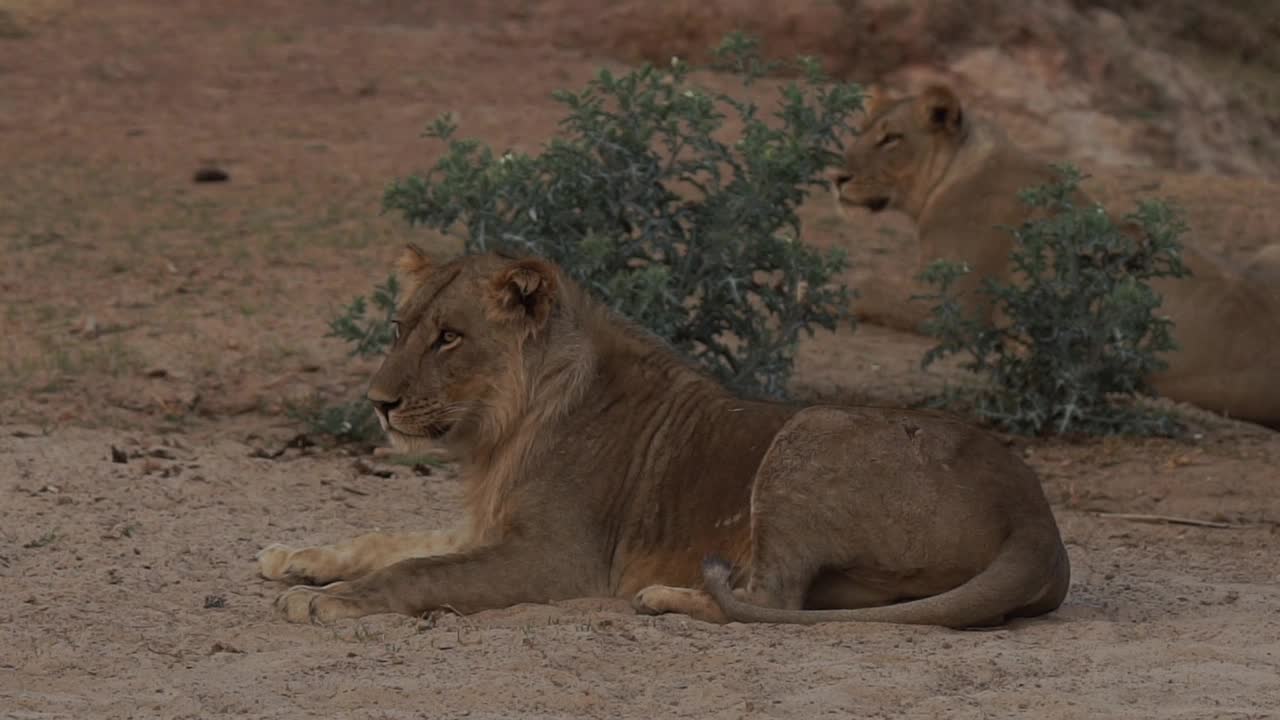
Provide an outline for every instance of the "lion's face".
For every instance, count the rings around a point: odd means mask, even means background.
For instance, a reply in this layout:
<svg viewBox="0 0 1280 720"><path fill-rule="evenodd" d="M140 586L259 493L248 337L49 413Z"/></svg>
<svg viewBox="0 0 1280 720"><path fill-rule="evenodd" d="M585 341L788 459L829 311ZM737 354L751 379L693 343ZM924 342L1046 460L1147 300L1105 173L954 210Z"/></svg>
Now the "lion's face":
<svg viewBox="0 0 1280 720"><path fill-rule="evenodd" d="M447 441L480 423L509 383L513 365L519 366L527 343L547 321L558 288L554 269L544 263L532 260L519 261L492 255L468 256L436 268L412 245L401 259L399 268L406 277L408 294L397 311L395 341L371 383L368 395L384 428L395 444L407 446L433 441Z"/></svg>
<svg viewBox="0 0 1280 720"><path fill-rule="evenodd" d="M937 160L950 155L958 143L963 125L963 117L958 99L947 87L933 86L917 97L871 104L867 112L869 119L846 150L843 166L831 175L832 189L840 206L866 208L876 212L889 208L919 212L911 204L920 202L946 167Z"/></svg>

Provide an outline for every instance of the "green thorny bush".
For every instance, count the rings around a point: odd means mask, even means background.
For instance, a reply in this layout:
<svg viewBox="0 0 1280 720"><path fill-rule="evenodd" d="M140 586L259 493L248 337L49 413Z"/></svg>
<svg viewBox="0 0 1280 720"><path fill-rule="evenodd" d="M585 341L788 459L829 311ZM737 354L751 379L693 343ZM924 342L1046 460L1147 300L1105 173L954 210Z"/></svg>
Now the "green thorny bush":
<svg viewBox="0 0 1280 720"><path fill-rule="evenodd" d="M689 65L674 58L669 67L644 66L618 76L604 69L579 92L559 91L552 96L569 110L558 133L537 155L496 152L479 142L454 138L456 127L447 116L437 120L425 134L447 144L444 154L425 176L397 180L386 192L383 209L399 211L411 225L462 235L467 253L497 250L549 258L611 307L655 333L736 391L759 396L783 396L800 332L834 327L848 316L850 290L832 280L847 267L843 252L821 253L798 242L801 226L796 210L811 188L822 184L821 171L838 159L849 116L862 105L858 86L830 83L813 60L801 57L793 67L801 72L783 87L770 124L755 103L693 85ZM381 302L372 317L361 298L333 323L331 334L353 342L355 354L381 353L389 337L387 320L393 301ZM756 41L734 33L717 48L715 68L737 74L746 87L780 67L760 60ZM718 138L731 114L741 123L740 139L729 144Z"/></svg>
<svg viewBox="0 0 1280 720"><path fill-rule="evenodd" d="M1159 356L1177 347L1171 337L1172 321L1155 314L1162 298L1145 282L1151 278L1187 276L1180 258L1180 235L1187 229L1175 211L1163 202L1146 201L1123 220L1141 233L1128 232L1097 205L1078 206L1073 198L1082 176L1074 167L1054 166L1060 179L1019 193L1026 205L1047 211L1043 217L1009 229L1017 238L1010 256L1017 282L1010 284L986 279L981 290L1004 316L998 325L967 317L949 288L968 268L937 260L920 277L939 290L923 298L937 303L924 330L941 342L924 355L923 366L958 352L969 356L963 367L985 378L980 387L944 393L943 401L970 400L977 415L1006 431L1022 434L1060 433L1170 435L1180 433L1181 425L1166 413L1134 401L1150 392L1146 376L1167 366Z"/></svg>

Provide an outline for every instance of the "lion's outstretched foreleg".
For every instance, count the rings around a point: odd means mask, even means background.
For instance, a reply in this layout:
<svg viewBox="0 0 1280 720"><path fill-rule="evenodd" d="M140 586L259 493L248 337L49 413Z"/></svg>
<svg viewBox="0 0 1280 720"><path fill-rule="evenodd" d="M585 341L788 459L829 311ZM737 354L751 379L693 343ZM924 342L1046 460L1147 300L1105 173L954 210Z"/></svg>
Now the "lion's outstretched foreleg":
<svg viewBox="0 0 1280 720"><path fill-rule="evenodd" d="M589 595L599 590L591 582L595 575L587 568L563 561L563 554L553 551L557 545L525 538L448 555L405 559L351 581L334 583L321 588L295 585L276 600L276 607L290 622L325 622L387 612L414 615L446 607L465 614L527 602L545 602Z"/></svg>
<svg viewBox="0 0 1280 720"><path fill-rule="evenodd" d="M322 585L341 580L352 580L407 558L439 556L454 553L464 549L470 543L470 532L464 527L448 530L398 534L370 533L329 545L299 548L278 544L269 545L258 553L259 572L264 578L302 584Z"/></svg>

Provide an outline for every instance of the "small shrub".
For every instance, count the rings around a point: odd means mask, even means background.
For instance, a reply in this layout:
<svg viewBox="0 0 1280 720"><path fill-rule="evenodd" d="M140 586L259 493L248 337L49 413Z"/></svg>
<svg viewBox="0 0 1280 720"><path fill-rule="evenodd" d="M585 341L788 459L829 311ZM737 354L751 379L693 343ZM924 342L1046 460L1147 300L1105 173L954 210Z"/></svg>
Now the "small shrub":
<svg viewBox="0 0 1280 720"><path fill-rule="evenodd" d="M333 404L317 397L300 404L291 405L286 409L289 415L306 426L309 432L331 437L340 442L363 443L373 444L381 440L383 435L380 424L370 404L362 398L351 402Z"/></svg>
<svg viewBox="0 0 1280 720"><path fill-rule="evenodd" d="M1144 202L1124 220L1141 231L1134 234L1115 224L1100 206L1078 206L1074 199L1082 175L1071 166L1057 166L1059 180L1019 193L1026 205L1046 211L1043 217L1010 229L1017 239L1011 255L1016 281L1011 284L986 279L981 290L1005 316L999 326L966 317L950 288L968 269L938 260L920 278L940 289L924 298L937 303L924 329L940 341L923 357L923 366L959 352L969 358L962 366L986 380L979 388L947 394L946 401L969 400L978 416L1008 431L1023 434L1079 432L1089 434L1175 434L1181 430L1175 418L1134 401L1149 392L1146 376L1167 366L1160 355L1174 349L1171 321L1156 314L1162 298L1146 283L1147 279L1188 275L1181 262L1179 236L1187 229L1172 209L1161 202Z"/></svg>
<svg viewBox="0 0 1280 720"><path fill-rule="evenodd" d="M568 109L559 134L536 155L497 153L480 142L455 138L456 127L447 117L437 120L426 134L446 144L444 155L425 176L399 179L386 192L384 208L401 212L410 224L463 236L467 252L499 249L548 257L607 304L662 337L736 391L765 396L782 396L800 333L834 326L848 317L849 289L832 280L847 267L842 252L820 252L801 244L797 207L821 180L821 170L836 161L848 116L862 104L857 86L830 84L812 60L800 59L801 78L784 85L769 123L755 103L695 85L688 65L673 58L669 67L645 66L622 75L603 70L579 92L559 91L553 97ZM719 68L736 73L748 86L777 67L759 60L755 41L733 34L716 50ZM389 337L380 328L343 324L334 330L370 350ZM737 141L720 140L731 116Z"/></svg>
<svg viewBox="0 0 1280 720"><path fill-rule="evenodd" d="M350 355L368 358L381 354L392 339L393 328L390 321L394 316L399 289L398 280L391 275L383 284L376 286L370 297L358 296L337 315L330 320L327 337L335 337L347 341L351 346ZM309 432L329 436L341 442L374 443L382 438L381 426L370 404L362 399L334 405L319 397L314 397L302 403L290 405L287 409L289 415L306 426Z"/></svg>
<svg viewBox="0 0 1280 720"><path fill-rule="evenodd" d="M23 25L11 10L0 8L0 39L7 40L21 39L29 37L30 33Z"/></svg>
<svg viewBox="0 0 1280 720"><path fill-rule="evenodd" d="M58 531L56 530L49 530L39 537L21 545L25 549L33 549L45 547L54 544L60 537Z"/></svg>

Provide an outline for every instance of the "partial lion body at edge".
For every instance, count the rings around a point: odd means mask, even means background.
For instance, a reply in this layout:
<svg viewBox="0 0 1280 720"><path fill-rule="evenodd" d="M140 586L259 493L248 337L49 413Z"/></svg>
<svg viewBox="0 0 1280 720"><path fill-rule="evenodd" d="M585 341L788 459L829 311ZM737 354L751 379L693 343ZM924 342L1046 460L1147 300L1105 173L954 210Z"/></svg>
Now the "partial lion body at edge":
<svg viewBox="0 0 1280 720"><path fill-rule="evenodd" d="M937 258L966 263L972 270L955 288L970 297L969 309L990 320L991 308L983 305L975 291L984 277L1010 282L1013 237L1009 230L1031 217L1031 210L1018 199L1018 191L1052 180L1051 164L1018 148L998 126L973 116L948 86L934 85L912 97L890 100L884 95L869 109L862 133L848 146L844 166L832 177L838 206L899 210L915 221L920 245L918 271ZM1149 378L1153 388L1161 395L1241 419L1280 426L1280 315L1280 244L1263 247L1250 258L1235 263L1213 255L1193 236L1184 239L1183 258L1191 277L1155 279L1150 284L1164 297L1160 312L1173 320L1176 349L1167 356L1168 369ZM928 311L927 304L903 298L882 307L860 309L860 313L892 326L917 332ZM1077 197L1082 206L1093 203L1083 192Z"/></svg>

